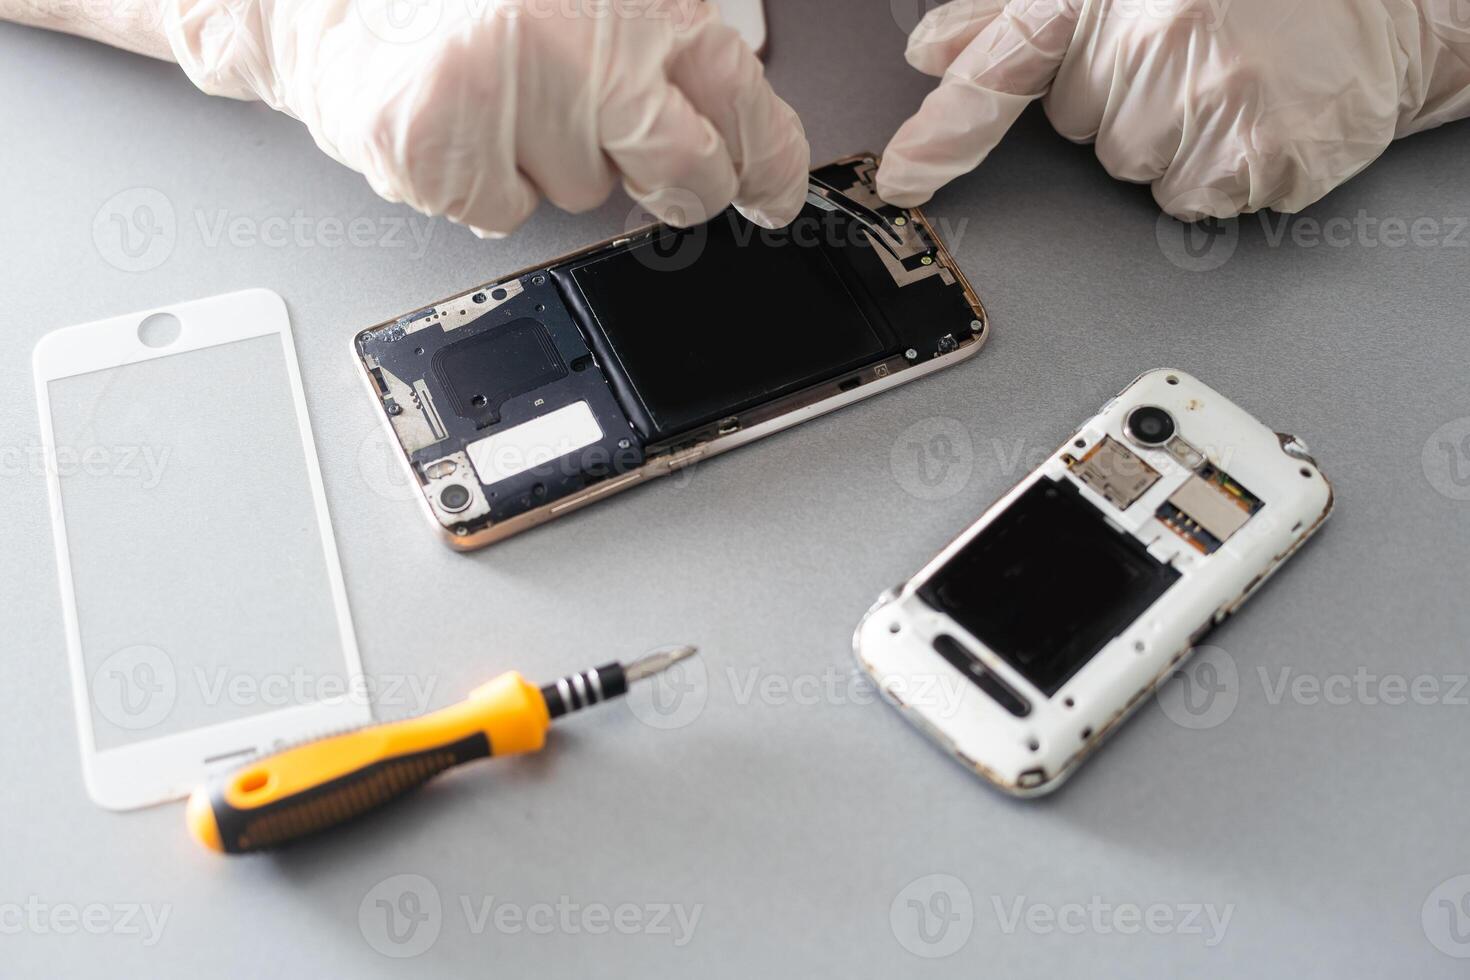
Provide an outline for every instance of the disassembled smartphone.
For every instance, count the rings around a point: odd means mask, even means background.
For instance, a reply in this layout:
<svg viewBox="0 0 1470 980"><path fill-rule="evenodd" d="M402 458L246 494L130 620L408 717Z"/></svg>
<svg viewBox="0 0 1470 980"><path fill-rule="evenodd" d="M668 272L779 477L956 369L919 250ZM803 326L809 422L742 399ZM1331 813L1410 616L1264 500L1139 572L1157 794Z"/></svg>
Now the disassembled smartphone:
<svg viewBox="0 0 1470 980"><path fill-rule="evenodd" d="M1005 791L1022 796L1051 792L1173 670L1207 631L1234 612L1327 519L1333 491L1301 441L1270 430L1223 396L1182 371L1162 369L1143 374L1108 403L1071 438L911 579L883 596L857 627L853 647L859 663L901 713L968 767ZM921 696L927 679L961 691L959 699Z"/></svg>
<svg viewBox="0 0 1470 980"><path fill-rule="evenodd" d="M806 206L788 229L762 230L731 210L687 231L655 226L493 282L358 333L353 346L366 382L435 527L458 550L481 547L612 494L939 369L977 353L989 333L983 306L930 225L917 210L891 207L876 197L874 157L861 155L813 171Z"/></svg>

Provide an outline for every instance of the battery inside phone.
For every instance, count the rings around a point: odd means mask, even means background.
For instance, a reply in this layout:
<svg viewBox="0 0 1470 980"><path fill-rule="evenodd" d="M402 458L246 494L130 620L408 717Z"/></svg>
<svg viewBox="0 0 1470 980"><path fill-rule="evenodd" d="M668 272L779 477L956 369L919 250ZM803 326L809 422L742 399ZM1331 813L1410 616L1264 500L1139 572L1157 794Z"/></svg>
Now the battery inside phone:
<svg viewBox="0 0 1470 980"><path fill-rule="evenodd" d="M653 228L481 288L359 335L357 345L397 437L415 470L438 520L463 531L506 519L646 465L649 460L722 437L932 360L978 340L984 327L963 282L946 267L928 230L908 212L882 203L872 189L873 161L860 158L814 171L808 202L791 227L763 230L731 209L692 229Z"/></svg>

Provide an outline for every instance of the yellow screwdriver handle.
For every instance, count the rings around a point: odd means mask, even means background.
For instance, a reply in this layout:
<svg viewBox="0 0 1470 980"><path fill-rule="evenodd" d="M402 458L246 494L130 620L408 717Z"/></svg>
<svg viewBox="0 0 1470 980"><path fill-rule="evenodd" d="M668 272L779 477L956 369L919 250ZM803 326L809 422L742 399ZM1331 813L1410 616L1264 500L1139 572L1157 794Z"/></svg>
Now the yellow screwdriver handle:
<svg viewBox="0 0 1470 980"><path fill-rule="evenodd" d="M417 788L448 768L479 758L536 751L543 747L551 718L543 692L512 671L475 690L467 700L428 715L399 722L371 726L306 743L255 760L198 788L188 801L187 820L192 836L205 847L221 853L239 854L278 846L349 820Z"/></svg>

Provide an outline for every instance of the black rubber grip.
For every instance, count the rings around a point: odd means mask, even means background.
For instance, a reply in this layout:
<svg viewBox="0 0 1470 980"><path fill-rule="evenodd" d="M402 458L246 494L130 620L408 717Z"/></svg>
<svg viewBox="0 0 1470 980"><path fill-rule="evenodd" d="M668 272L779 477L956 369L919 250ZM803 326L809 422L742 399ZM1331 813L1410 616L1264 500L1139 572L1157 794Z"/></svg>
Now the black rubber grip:
<svg viewBox="0 0 1470 980"><path fill-rule="evenodd" d="M210 797L223 851L234 855L274 848L352 820L418 788L446 769L490 754L490 745L484 733L476 733L460 741L420 752L382 760L301 793L246 810L235 809L223 798L229 776L215 780Z"/></svg>

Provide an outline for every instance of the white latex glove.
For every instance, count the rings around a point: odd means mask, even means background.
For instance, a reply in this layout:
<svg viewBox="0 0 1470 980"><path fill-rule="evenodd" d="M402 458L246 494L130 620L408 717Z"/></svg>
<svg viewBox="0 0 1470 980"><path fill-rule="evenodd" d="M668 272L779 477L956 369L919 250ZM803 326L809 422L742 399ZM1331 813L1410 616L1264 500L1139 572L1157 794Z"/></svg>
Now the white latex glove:
<svg viewBox="0 0 1470 980"><path fill-rule="evenodd" d="M1044 96L1046 113L1059 133L1077 142L1095 142L1099 160L1115 178L1151 184L1158 204L1178 218L1226 217L1260 208L1299 211L1363 169L1395 138L1470 115L1470 3L1465 0L1012 0L955 0L931 12L912 34L907 53L911 65L944 80L890 142L877 177L879 193L891 203L909 207L925 202L938 187L978 166L1032 99Z"/></svg>
<svg viewBox="0 0 1470 980"><path fill-rule="evenodd" d="M303 121L323 151L364 175L380 196L466 225L484 237L508 234L529 216L542 194L563 210L582 211L603 203L620 177L627 192L663 220L682 225L705 220L733 201L752 219L769 227L789 223L804 202L810 151L797 115L770 88L758 59L702 0L162 0L163 28L174 56L197 86L211 94L262 101Z"/></svg>

